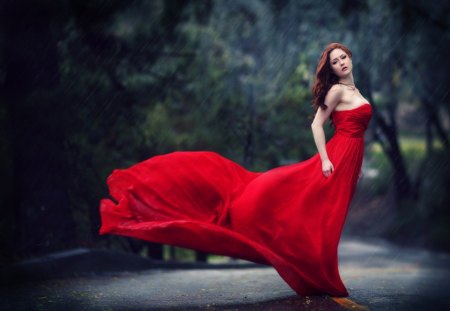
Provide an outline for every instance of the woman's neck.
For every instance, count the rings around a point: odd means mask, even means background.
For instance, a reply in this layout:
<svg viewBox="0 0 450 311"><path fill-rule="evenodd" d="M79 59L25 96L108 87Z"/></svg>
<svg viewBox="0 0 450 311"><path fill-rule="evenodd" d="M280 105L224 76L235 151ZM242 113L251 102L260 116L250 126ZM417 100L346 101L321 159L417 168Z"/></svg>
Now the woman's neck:
<svg viewBox="0 0 450 311"><path fill-rule="evenodd" d="M352 76L348 76L350 77L346 77L339 80L339 83L349 85L354 85L354 81Z"/></svg>

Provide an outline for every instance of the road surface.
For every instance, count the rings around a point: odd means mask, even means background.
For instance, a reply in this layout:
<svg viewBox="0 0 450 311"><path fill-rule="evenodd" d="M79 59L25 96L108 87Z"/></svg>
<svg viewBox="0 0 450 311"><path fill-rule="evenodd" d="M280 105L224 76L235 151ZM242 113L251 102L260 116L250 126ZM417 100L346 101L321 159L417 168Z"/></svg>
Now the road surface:
<svg viewBox="0 0 450 311"><path fill-rule="evenodd" d="M272 267L248 264L205 268L194 265L180 265L148 264L148 260L132 262L131 257L123 257L114 265L114 259L102 257L95 252L82 250L56 255L22 264L21 268L36 272L34 280L13 283L12 280L2 287L0 297L0 310L213 310L416 310L450 310L449 295L450 291L450 255L431 252L421 249L397 247L382 240L353 240L342 239L339 248L339 265L342 278L350 293L348 299L336 299L326 296L297 296ZM87 265L79 265L83 262L94 263L93 269L89 270ZM59 270L59 277L51 279L53 270ZM111 271L121 267L128 271ZM141 269L133 272L130 266ZM108 253L110 258L115 253Z"/></svg>

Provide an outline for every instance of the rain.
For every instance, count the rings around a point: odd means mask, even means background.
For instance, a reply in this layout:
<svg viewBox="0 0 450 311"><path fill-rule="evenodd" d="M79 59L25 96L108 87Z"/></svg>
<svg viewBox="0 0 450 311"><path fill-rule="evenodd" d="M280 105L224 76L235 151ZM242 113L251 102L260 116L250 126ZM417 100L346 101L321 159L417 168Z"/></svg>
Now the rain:
<svg viewBox="0 0 450 311"><path fill-rule="evenodd" d="M0 197L4 214L0 223L3 242L1 248L1 309L59 309L63 306L95 310L209 309L216 310L261 310L281 307L287 310L421 310L450 308L448 300L450 269L450 191L450 88L449 83L450 1L277 0L133 1L108 0L8 1L1 2L0 71L1 94L0 121ZM99 199L109 196L106 180L113 170L129 167L151 157L176 151L212 150L256 173L307 160L318 153L310 130L314 114L311 89L321 51L329 42L340 42L351 48L355 83L374 109L365 138L364 158L360 180L348 211L339 246L339 271L351 295L345 299L297 295L272 268L239 259L114 235L100 236ZM329 139L334 129L331 123L324 128Z"/></svg>

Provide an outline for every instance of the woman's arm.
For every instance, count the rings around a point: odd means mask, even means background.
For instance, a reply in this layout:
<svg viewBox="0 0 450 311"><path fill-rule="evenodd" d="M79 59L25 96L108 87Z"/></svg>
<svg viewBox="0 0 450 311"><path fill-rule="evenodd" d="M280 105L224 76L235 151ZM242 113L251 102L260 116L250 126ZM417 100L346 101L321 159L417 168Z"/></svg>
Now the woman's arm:
<svg viewBox="0 0 450 311"><path fill-rule="evenodd" d="M326 140L324 131L323 126L326 121L341 99L343 93L342 88L338 85L334 85L328 92L325 98L325 105L329 108L325 109L319 108L316 113L315 117L311 125L312 130L315 143L321 158L322 162L322 171L325 177L329 177L333 171L334 167L328 157L326 149Z"/></svg>

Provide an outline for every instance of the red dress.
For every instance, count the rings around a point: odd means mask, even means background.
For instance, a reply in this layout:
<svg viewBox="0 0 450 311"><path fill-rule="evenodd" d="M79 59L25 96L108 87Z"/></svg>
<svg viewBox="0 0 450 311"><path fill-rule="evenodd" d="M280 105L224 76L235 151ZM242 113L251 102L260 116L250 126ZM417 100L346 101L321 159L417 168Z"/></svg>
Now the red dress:
<svg viewBox="0 0 450 311"><path fill-rule="evenodd" d="M107 180L111 195L114 200L104 199L100 203L101 225L100 234L116 234L165 244L169 244L221 255L230 256L272 265L286 282L300 295L327 294L334 296L347 296L348 292L341 280L338 269L338 245L350 202L356 186L362 163L364 146L364 133L371 117L371 105L367 103L352 110L334 111L332 116L336 131L326 145L328 156L336 169L329 178L323 177L320 158L318 154L305 161L258 173L249 171L232 161L213 152L205 151L175 152L154 157L123 170L114 170Z"/></svg>

